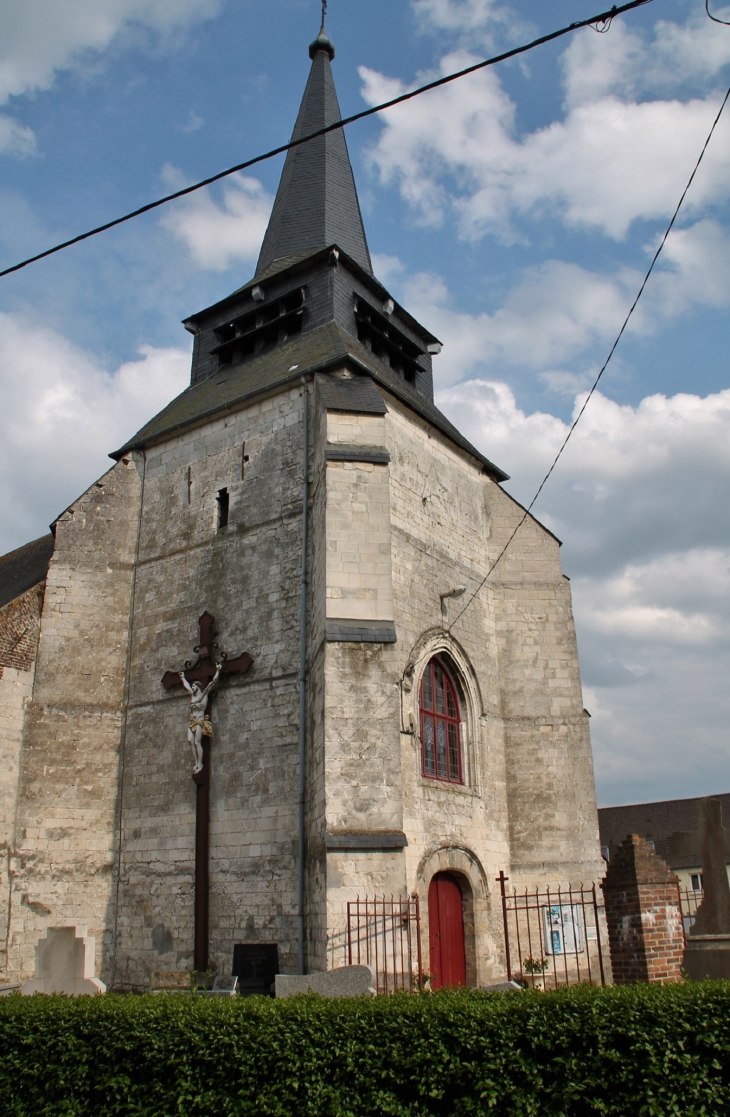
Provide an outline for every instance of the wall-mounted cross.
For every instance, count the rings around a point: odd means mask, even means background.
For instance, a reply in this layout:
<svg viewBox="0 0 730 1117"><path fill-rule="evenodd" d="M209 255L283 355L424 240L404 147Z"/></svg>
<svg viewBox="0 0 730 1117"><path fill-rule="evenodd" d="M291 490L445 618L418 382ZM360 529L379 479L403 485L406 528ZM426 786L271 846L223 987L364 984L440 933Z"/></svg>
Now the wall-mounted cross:
<svg viewBox="0 0 730 1117"><path fill-rule="evenodd" d="M201 972L208 968L209 920L209 829L210 807L210 738L203 734L201 741L203 752L202 769L192 775L196 786L195 893L194 912L194 969ZM246 673L254 662L249 652L232 659L220 649L215 637L215 618L207 609L199 619L200 640L193 650L198 659L186 661L183 673L189 684L198 683L204 689L213 681L220 664L220 676ZM179 671L167 671L161 681L166 691L182 683Z"/></svg>

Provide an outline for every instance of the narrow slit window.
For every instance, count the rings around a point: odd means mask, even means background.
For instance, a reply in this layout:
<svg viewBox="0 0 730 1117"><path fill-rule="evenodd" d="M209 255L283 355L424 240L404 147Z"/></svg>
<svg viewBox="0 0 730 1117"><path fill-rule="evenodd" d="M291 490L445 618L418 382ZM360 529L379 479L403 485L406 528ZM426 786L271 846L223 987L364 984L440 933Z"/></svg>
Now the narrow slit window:
<svg viewBox="0 0 730 1117"><path fill-rule="evenodd" d="M189 466L187 472L187 503L191 505L192 499L192 487L193 483L192 478L192 468L193 467Z"/></svg>
<svg viewBox="0 0 730 1117"><path fill-rule="evenodd" d="M241 479L244 480L245 478L245 468L250 459L249 455L246 452L246 445L245 440L242 444L241 457Z"/></svg>
<svg viewBox="0 0 730 1117"><path fill-rule="evenodd" d="M229 493L227 487L218 491L217 498L218 513L217 516L217 528L220 530L228 525L229 519Z"/></svg>

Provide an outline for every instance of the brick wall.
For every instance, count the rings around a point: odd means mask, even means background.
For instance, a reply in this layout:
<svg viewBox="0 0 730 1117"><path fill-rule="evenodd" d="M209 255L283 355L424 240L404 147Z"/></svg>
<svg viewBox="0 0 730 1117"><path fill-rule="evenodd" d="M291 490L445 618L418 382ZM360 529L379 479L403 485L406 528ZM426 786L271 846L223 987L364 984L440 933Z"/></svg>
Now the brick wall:
<svg viewBox="0 0 730 1117"><path fill-rule="evenodd" d="M637 835L630 835L620 845L610 863L603 885L614 983L627 984L638 981L680 981L684 941L676 876L656 853L652 846Z"/></svg>
<svg viewBox="0 0 730 1117"><path fill-rule="evenodd" d="M43 594L43 584L35 587L8 604L0 610L0 679L4 668L9 667L22 671L29 671L34 664L37 649L39 617Z"/></svg>

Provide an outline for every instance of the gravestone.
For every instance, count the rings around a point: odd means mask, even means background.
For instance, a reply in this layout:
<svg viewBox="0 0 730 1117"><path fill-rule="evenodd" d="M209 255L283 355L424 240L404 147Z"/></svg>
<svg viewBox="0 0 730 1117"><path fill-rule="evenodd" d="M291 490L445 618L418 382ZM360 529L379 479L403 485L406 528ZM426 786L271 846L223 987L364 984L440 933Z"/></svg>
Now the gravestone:
<svg viewBox="0 0 730 1117"><path fill-rule="evenodd" d="M719 979L730 979L730 886L728 882L726 863L726 832L722 824L722 803L715 799L704 799L698 803L704 896L696 914L696 918L687 938L683 966L690 980Z"/></svg>
<svg viewBox="0 0 730 1117"><path fill-rule="evenodd" d="M237 992L238 978L236 975L217 975L214 980L213 986L211 990L206 990L206 995L210 997L226 996L231 997L235 996Z"/></svg>
<svg viewBox="0 0 730 1117"><path fill-rule="evenodd" d="M486 992L511 992L515 991L524 992L524 987L514 980L505 978L503 981L492 981L480 986L480 990Z"/></svg>
<svg viewBox="0 0 730 1117"><path fill-rule="evenodd" d="M258 944L234 944L232 972L238 979L238 991L244 995L258 994L269 995L273 992L274 982L279 968L277 944L262 943Z"/></svg>
<svg viewBox="0 0 730 1117"><path fill-rule="evenodd" d="M47 928L45 938L40 939L36 947L36 975L34 979L23 984L21 991L24 996L35 993L62 993L74 995L93 995L106 992L106 985L94 976L95 962L95 938L87 935L87 928L82 926Z"/></svg>
<svg viewBox="0 0 730 1117"><path fill-rule="evenodd" d="M284 998L302 993L313 992L328 998L341 997L352 997L366 994L376 995L374 970L369 965L353 965L339 968L331 971L299 976L277 974L275 981L275 994L277 998Z"/></svg>

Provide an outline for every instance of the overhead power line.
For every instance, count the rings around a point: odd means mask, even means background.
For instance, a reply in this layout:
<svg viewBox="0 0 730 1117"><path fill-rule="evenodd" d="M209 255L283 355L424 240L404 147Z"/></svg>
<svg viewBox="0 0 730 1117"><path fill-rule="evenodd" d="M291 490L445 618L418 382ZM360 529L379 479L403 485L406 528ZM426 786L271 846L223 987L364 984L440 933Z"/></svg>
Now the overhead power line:
<svg viewBox="0 0 730 1117"><path fill-rule="evenodd" d="M653 0L633 0L627 3L565 27L538 38L529 43L505 52L424 85L418 88L315 131L301 138L282 145L140 207L130 212L67 240L1 271L0 278L23 269L29 265L81 242L232 175L350 124L381 112L475 72L522 54L584 27L609 23L616 16L651 2Z"/></svg>
<svg viewBox="0 0 730 1117"><path fill-rule="evenodd" d="M730 88L728 88L703 145L696 163L680 197L679 201L632 304L610 349L606 360L598 373L588 394L535 494L505 544L487 573L446 630L450 632L479 594L503 557L531 512L542 491L557 465L600 382L628 325L663 249L698 170L717 125L730 96Z"/></svg>
<svg viewBox="0 0 730 1117"><path fill-rule="evenodd" d="M709 8L709 0L705 0L706 13L711 20L715 22L726 26L730 26L730 21L723 20L718 18L712 14Z"/></svg>

